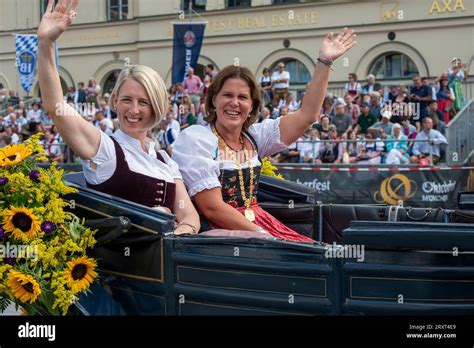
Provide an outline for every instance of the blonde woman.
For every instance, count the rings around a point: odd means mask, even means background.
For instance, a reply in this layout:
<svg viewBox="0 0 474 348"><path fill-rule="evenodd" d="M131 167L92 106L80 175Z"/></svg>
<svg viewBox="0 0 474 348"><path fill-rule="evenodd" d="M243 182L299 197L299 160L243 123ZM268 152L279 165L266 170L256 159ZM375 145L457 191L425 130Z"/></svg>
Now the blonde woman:
<svg viewBox="0 0 474 348"><path fill-rule="evenodd" d="M50 115L64 140L76 154L80 157L88 187L148 206L176 214L178 225L174 234L195 233L200 229L199 217L187 193L176 163L163 151L155 152L152 142L146 137L147 133L160 121L168 106L167 90L163 81L156 71L146 66L134 65L125 67L119 76L110 98L110 107L117 112L120 128L110 137L82 118L75 110L63 101L59 77L55 64L54 43L69 26L76 15L75 8L79 1L60 0L53 11L54 0L49 0L48 6L38 29L39 49L39 79L45 111Z"/></svg>
<svg viewBox="0 0 474 348"><path fill-rule="evenodd" d="M184 94L182 100L180 107L181 109L183 106L187 106L189 107L189 111L187 112L191 112L193 115L194 117L196 114L196 110L194 105L191 100L191 98L189 94Z"/></svg>

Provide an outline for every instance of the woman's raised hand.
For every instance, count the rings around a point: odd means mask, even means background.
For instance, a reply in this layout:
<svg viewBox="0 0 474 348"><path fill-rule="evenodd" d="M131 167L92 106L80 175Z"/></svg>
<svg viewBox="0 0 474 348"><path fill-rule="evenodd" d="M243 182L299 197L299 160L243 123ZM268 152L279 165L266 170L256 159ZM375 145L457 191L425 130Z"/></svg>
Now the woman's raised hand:
<svg viewBox="0 0 474 348"><path fill-rule="evenodd" d="M59 37L70 25L77 14L75 10L79 0L59 0L53 12L52 9L54 0L49 0L47 8L40 23L37 33L40 40L45 40L56 41Z"/></svg>
<svg viewBox="0 0 474 348"><path fill-rule="evenodd" d="M356 43L355 39L356 35L354 31L347 28L343 28L334 39L334 33L329 33L324 40L319 52L319 58L325 60L331 61L331 62L335 60L355 45Z"/></svg>

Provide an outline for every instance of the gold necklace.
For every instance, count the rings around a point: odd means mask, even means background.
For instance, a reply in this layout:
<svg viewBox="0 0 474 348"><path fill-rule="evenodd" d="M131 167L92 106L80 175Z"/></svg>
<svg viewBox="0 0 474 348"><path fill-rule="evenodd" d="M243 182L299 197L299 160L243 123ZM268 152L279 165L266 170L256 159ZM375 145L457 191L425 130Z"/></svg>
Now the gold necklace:
<svg viewBox="0 0 474 348"><path fill-rule="evenodd" d="M241 193L245 208L244 214L246 218L250 221L255 221L255 214L254 210L250 207L252 195L254 178L254 172L249 153L243 146L244 159L248 164L250 172L250 180L249 197L247 198L245 193L244 178L242 169L240 163L235 156L234 150L231 150L229 146L217 131L214 125L211 128L214 134L222 144L226 151L230 154L231 158L236 164L238 171L239 181ZM239 137L242 145L243 145L243 138Z"/></svg>

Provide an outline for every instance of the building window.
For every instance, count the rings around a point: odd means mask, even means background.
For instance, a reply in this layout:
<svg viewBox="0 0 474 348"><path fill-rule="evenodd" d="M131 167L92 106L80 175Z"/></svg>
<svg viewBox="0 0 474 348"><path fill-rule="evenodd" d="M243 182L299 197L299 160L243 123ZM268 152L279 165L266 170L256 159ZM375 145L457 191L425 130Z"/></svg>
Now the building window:
<svg viewBox="0 0 474 348"><path fill-rule="evenodd" d="M283 59L283 60L276 62L272 65L270 69L272 73L277 70L278 63L283 62L285 65L285 70L290 73L290 85L300 84L304 84L308 83L311 79L311 75L309 71L303 63L298 60L294 59Z"/></svg>
<svg viewBox="0 0 474 348"><path fill-rule="evenodd" d="M299 0L272 0L272 4L276 4L293 3L297 3L301 1Z"/></svg>
<svg viewBox="0 0 474 348"><path fill-rule="evenodd" d="M184 11L188 11L190 3L192 4L192 9L198 12L199 11L204 11L206 10L207 0L182 0L182 8Z"/></svg>
<svg viewBox="0 0 474 348"><path fill-rule="evenodd" d="M112 91L120 74L121 70L117 69L115 69L108 74L105 80L102 90L104 94L107 93L111 94Z"/></svg>
<svg viewBox="0 0 474 348"><path fill-rule="evenodd" d="M403 54L396 52L390 52L392 53L387 53L375 59L368 72L372 74L378 79L391 79L410 78L419 73L418 69L414 62L407 56Z"/></svg>
<svg viewBox="0 0 474 348"><path fill-rule="evenodd" d="M45 12L46 11L49 0L40 0L40 19L41 19ZM56 5L57 1L58 0L55 0L55 3L53 7Z"/></svg>
<svg viewBox="0 0 474 348"><path fill-rule="evenodd" d="M116 21L123 20L127 19L129 7L128 6L128 0L107 0L107 15L108 21Z"/></svg>
<svg viewBox="0 0 474 348"><path fill-rule="evenodd" d="M227 0L226 3L226 8L231 8L246 7L250 7L251 5L251 0Z"/></svg>

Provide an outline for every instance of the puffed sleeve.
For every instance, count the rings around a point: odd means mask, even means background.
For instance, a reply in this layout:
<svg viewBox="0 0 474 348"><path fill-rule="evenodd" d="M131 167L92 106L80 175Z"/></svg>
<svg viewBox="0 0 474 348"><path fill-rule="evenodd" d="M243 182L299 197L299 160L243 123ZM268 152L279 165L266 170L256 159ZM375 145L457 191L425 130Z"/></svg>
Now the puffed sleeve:
<svg viewBox="0 0 474 348"><path fill-rule="evenodd" d="M166 164L169 166L171 174L172 175L174 179L178 179L182 180L182 176L180 172L178 164L172 159L171 158L166 151L162 150L160 150L159 153L162 157Z"/></svg>
<svg viewBox="0 0 474 348"><path fill-rule="evenodd" d="M178 164L186 187L190 197L206 189L211 189L217 187L221 187L219 180L220 171L217 159L218 149L218 144L217 139L209 128L199 125L194 125L183 130L174 144L172 154L172 159Z"/></svg>
<svg viewBox="0 0 474 348"><path fill-rule="evenodd" d="M115 147L112 139L102 131L100 131L100 144L97 154L89 160L81 160L84 175L87 182L94 185L100 184L112 177L116 167L116 158Z"/></svg>
<svg viewBox="0 0 474 348"><path fill-rule="evenodd" d="M264 120L263 122L252 125L248 130L249 134L253 137L257 145L258 151L260 158L273 155L278 152L288 148L285 144L281 142L280 135L280 118L274 119L276 120L270 119Z"/></svg>

